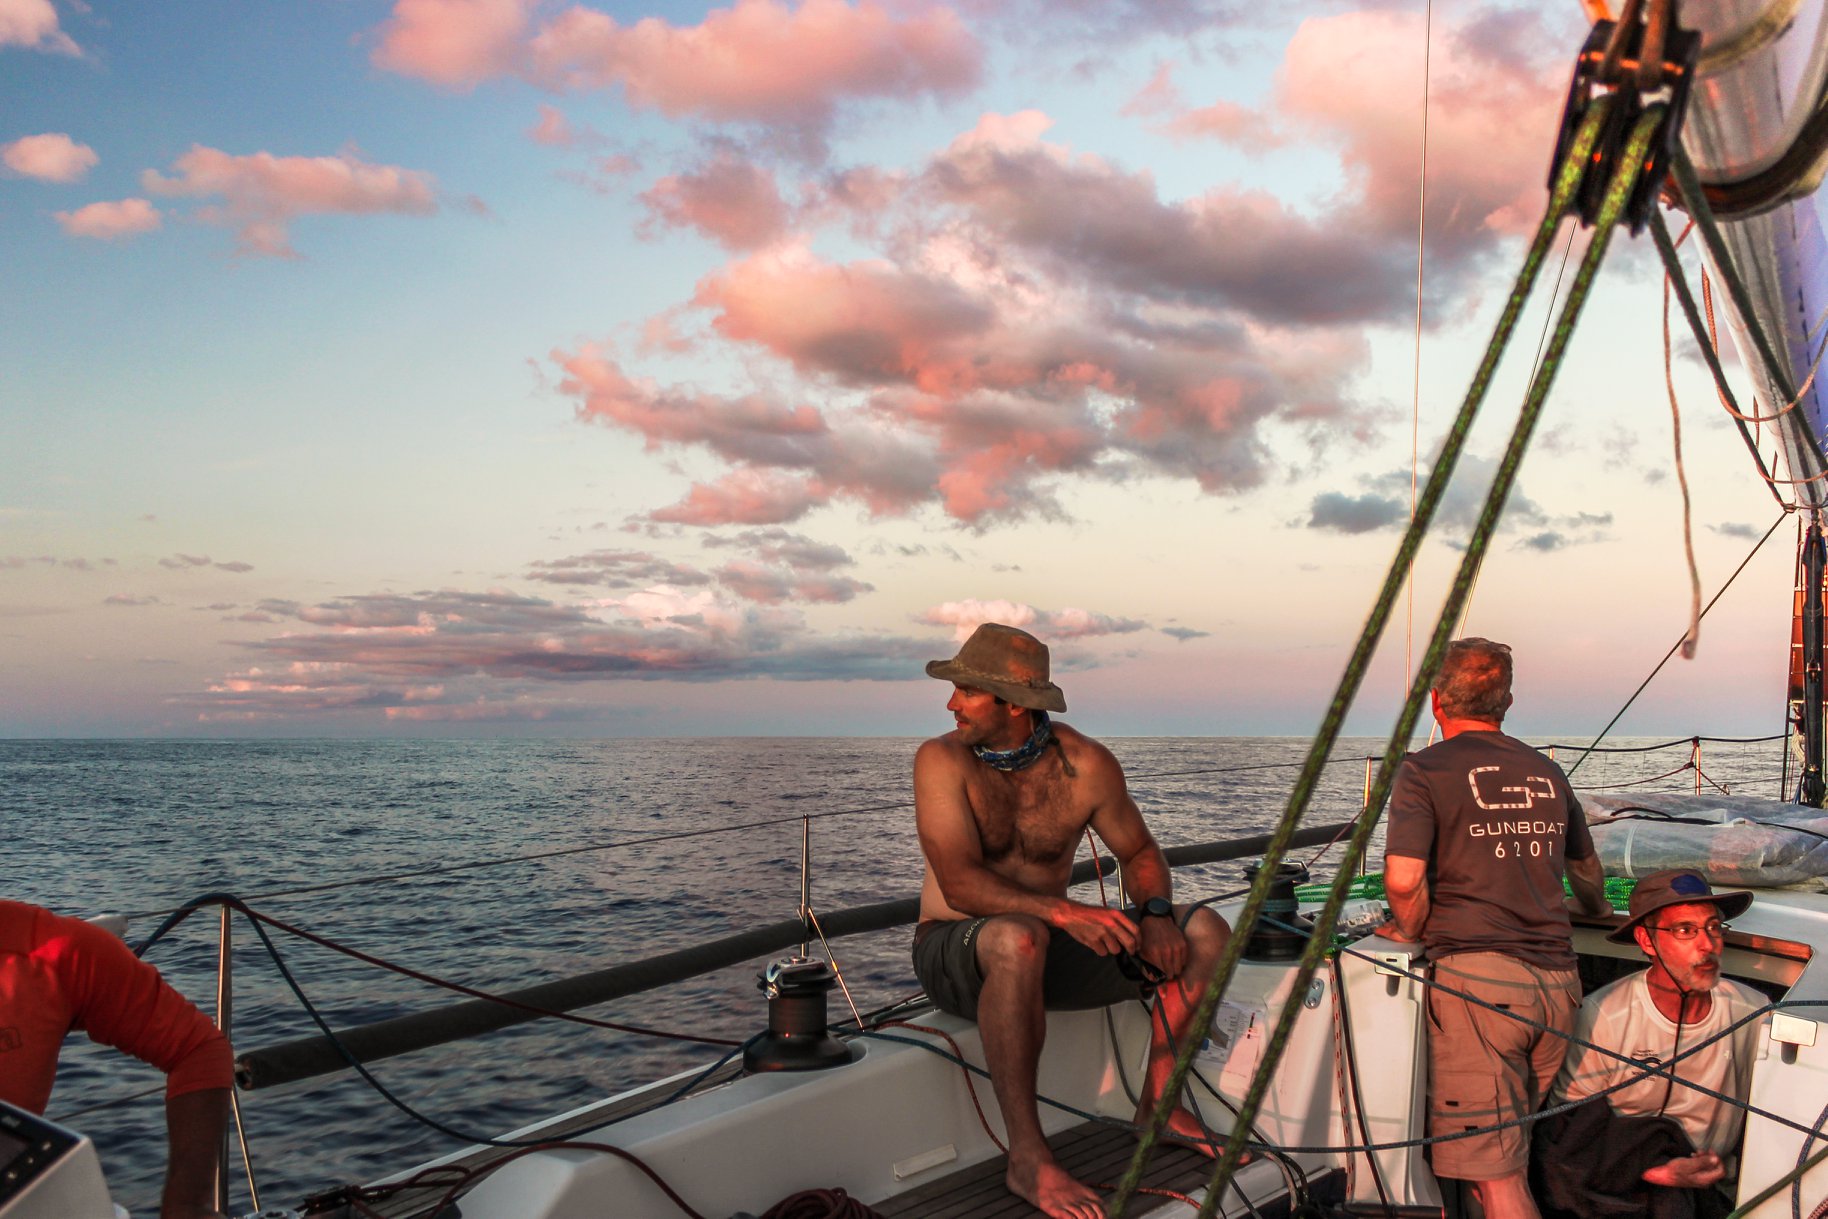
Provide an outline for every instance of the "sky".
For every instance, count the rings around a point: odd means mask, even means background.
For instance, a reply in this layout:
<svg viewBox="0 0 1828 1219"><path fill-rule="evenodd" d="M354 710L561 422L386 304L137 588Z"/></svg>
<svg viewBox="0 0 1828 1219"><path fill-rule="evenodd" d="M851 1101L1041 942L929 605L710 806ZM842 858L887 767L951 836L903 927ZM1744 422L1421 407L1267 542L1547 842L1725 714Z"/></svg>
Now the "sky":
<svg viewBox="0 0 1828 1219"><path fill-rule="evenodd" d="M1579 6L1399 2L1263 5L1221 0L773 0L638 5L535 0L303 0L282 4L0 0L0 737L921 735L946 730L945 689L921 673L984 620L1021 624L1049 642L1074 724L1096 735L1306 735L1317 725L1406 522L1413 469L1425 475L1536 224L1569 64L1582 36ZM1647 241L1619 240L1606 265L1476 591L1465 629L1515 646L1519 733L1595 733L1688 625L1689 586L1662 340L1662 276ZM1618 728L1643 735L1762 735L1781 730L1795 536L1785 521L1704 623L1696 659L1673 662ZM1348 727L1386 733L1523 393L1562 256L1560 242ZM1684 337L1672 365L1700 581L1711 597L1780 515Z"/></svg>

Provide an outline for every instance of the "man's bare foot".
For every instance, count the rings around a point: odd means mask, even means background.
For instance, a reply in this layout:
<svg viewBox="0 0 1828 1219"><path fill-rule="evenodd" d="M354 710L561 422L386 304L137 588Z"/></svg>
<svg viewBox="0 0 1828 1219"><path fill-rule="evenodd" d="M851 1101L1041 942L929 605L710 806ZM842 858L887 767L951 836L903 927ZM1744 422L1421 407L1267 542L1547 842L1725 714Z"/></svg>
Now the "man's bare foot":
<svg viewBox="0 0 1828 1219"><path fill-rule="evenodd" d="M1160 1140L1167 1144L1189 1148L1215 1160L1225 1145L1224 1138L1207 1130L1192 1113L1184 1109L1176 1108L1171 1114L1166 1126L1160 1136ZM1144 1127L1152 1118L1152 1109L1139 1112L1136 1123ZM1250 1162L1252 1155L1247 1150L1239 1160L1240 1165Z"/></svg>
<svg viewBox="0 0 1828 1219"><path fill-rule="evenodd" d="M1050 1158L1036 1163L1018 1162L1012 1155L1006 1175L1006 1185L1009 1190L1032 1204L1051 1219L1104 1219L1106 1213L1098 1194L1072 1177Z"/></svg>

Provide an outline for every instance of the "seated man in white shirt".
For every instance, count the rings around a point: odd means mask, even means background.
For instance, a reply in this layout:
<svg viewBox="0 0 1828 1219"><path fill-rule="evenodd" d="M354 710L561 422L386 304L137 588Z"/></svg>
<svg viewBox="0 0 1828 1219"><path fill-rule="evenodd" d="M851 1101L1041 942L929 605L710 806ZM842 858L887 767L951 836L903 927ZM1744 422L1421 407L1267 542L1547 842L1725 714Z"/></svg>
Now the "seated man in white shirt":
<svg viewBox="0 0 1828 1219"><path fill-rule="evenodd" d="M1743 1133L1744 1113L1741 1107L1687 1085L1694 1084L1743 1101L1749 1094L1751 1072L1764 1034L1764 1021L1748 1020L1723 1037L1722 1032L1767 1005L1758 991L1721 977L1720 962L1727 922L1749 908L1753 895L1743 892L1714 893L1699 872L1669 869L1641 879L1631 896L1628 921L1607 937L1616 943L1636 943L1649 959L1649 969L1619 979L1587 996L1576 1019L1575 1036L1624 1055L1630 1062L1572 1043L1552 1090L1551 1103L1582 1099L1635 1076L1638 1080L1604 1096L1617 1117L1667 1117L1678 1124L1692 1146L1690 1154L1674 1155L1645 1167L1639 1176L1648 1185L1705 1191L1725 1178ZM1643 1072L1639 1065L1658 1066L1699 1045L1673 1065L1676 1078ZM1636 1182L1595 1182L1622 1196L1637 1192Z"/></svg>

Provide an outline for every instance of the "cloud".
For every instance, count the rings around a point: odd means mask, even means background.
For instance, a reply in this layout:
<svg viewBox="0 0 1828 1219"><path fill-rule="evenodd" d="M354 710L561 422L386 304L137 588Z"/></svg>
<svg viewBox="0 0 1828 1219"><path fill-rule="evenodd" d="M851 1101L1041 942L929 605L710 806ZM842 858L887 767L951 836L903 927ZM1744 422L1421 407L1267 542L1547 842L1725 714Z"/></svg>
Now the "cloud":
<svg viewBox="0 0 1828 1219"><path fill-rule="evenodd" d="M1764 536L1764 531L1755 526L1740 522L1724 522L1716 524L1711 524L1707 527L1720 536L1743 540L1754 541Z"/></svg>
<svg viewBox="0 0 1828 1219"><path fill-rule="evenodd" d="M1322 492L1312 500L1306 526L1350 535L1403 527L1409 520L1410 470L1395 469L1359 480L1367 489L1357 496L1337 491ZM1545 552L1604 539L1613 514L1580 512L1558 516L1547 511L1514 483L1499 520L1499 531L1534 530L1518 540L1515 547ZM1456 547L1472 532L1496 474L1498 460L1464 452L1436 508L1431 528L1434 535Z"/></svg>
<svg viewBox="0 0 1828 1219"><path fill-rule="evenodd" d="M178 553L171 556L165 557L158 560L159 566L173 570L183 570L196 567L209 566L212 561L208 556L203 556Z"/></svg>
<svg viewBox="0 0 1828 1219"><path fill-rule="evenodd" d="M1186 642L1193 639L1210 637L1212 633L1207 631L1183 627L1160 627L1161 632L1181 642Z"/></svg>
<svg viewBox="0 0 1828 1219"><path fill-rule="evenodd" d="M54 213L55 219L69 236L113 241L126 239L161 228L162 215L148 200L136 197L90 204L74 211Z"/></svg>
<svg viewBox="0 0 1828 1219"><path fill-rule="evenodd" d="M147 170L142 179L146 190L159 195L222 199L198 210L197 219L235 229L239 253L280 257L298 257L289 242L289 225L300 216L334 214L356 215L389 214L425 216L438 212L436 181L428 174L400 167L367 163L350 150L330 157L277 156L264 152L238 156L196 144L173 163L174 177Z"/></svg>
<svg viewBox="0 0 1828 1219"><path fill-rule="evenodd" d="M85 557L60 557L52 555L25 556L17 555L0 556L0 569L20 569L29 565L50 566L86 572L95 570L99 567L113 567L118 565L114 558L104 558L93 561Z"/></svg>
<svg viewBox="0 0 1828 1219"><path fill-rule="evenodd" d="M600 550L559 559L537 561L529 565L528 578L545 583L569 585L591 585L619 589L636 588L656 584L689 587L709 584L712 578L701 570L659 558L647 552L619 550Z"/></svg>
<svg viewBox="0 0 1828 1219"><path fill-rule="evenodd" d="M1131 633L1148 629L1148 624L1139 620L1117 617L1076 608L1046 611L1027 604L1000 600L967 599L941 603L914 616L915 621L931 625L953 627L954 641L963 642L984 622L995 622L1028 630L1046 641Z"/></svg>
<svg viewBox="0 0 1828 1219"><path fill-rule="evenodd" d="M1311 505L1307 527L1349 534L1358 534L1378 530L1406 520L1408 516L1407 504L1394 498L1368 493L1354 497L1338 492L1325 492L1316 496Z"/></svg>
<svg viewBox="0 0 1828 1219"><path fill-rule="evenodd" d="M770 605L793 601L836 603L848 602L860 594L873 591L874 585L848 577L826 574L801 574L788 567L776 567L739 558L718 568L715 574L724 586L736 595L746 600Z"/></svg>
<svg viewBox="0 0 1828 1219"><path fill-rule="evenodd" d="M46 52L76 56L81 54L80 47L60 29L57 13L50 0L0 0L0 47L15 46Z"/></svg>
<svg viewBox="0 0 1828 1219"><path fill-rule="evenodd" d="M571 147L576 138L564 114L554 106L540 104L538 122L526 134L535 143L551 147Z"/></svg>
<svg viewBox="0 0 1828 1219"><path fill-rule="evenodd" d="M826 571L852 565L854 561L847 551L834 544L822 543L808 537L779 528L748 530L728 538L712 535L702 538L702 544L709 548L741 547L748 550L765 560L784 564L797 570L810 571Z"/></svg>
<svg viewBox="0 0 1828 1219"><path fill-rule="evenodd" d="M253 565L243 561L229 561L212 564L216 569L235 574L239 574L254 570Z"/></svg>
<svg viewBox="0 0 1828 1219"><path fill-rule="evenodd" d="M47 182L66 184L80 181L90 168L99 163L99 157L92 148L74 141L67 135L60 133L46 133L22 138L0 146L0 163L14 174Z"/></svg>
<svg viewBox="0 0 1828 1219"><path fill-rule="evenodd" d="M1267 191L1220 188L1181 203L1163 202L1149 174L1128 171L1092 154L1074 155L1039 138L1052 121L1038 111L986 116L936 160L928 175L929 186L952 204L967 207L994 235L1079 275L1152 298L1245 309L1262 321L1289 323L1364 321L1381 318L1412 289L1413 261L1403 250L1367 240L1336 216L1304 217Z"/></svg>
<svg viewBox="0 0 1828 1219"><path fill-rule="evenodd" d="M396 0L391 18L380 28L380 41L372 55L372 63L386 70L456 89L468 89L485 80L514 71L521 58L522 46L534 0Z"/></svg>
<svg viewBox="0 0 1828 1219"><path fill-rule="evenodd" d="M166 604L163 600L155 595L112 594L104 599L103 605L134 608L156 606Z"/></svg>
<svg viewBox="0 0 1828 1219"><path fill-rule="evenodd" d="M917 677L930 645L910 638L879 635L812 636L796 612L732 602L711 590L650 589L585 609L503 592L444 591L347 597L314 605L263 603L262 610L305 628L240 645L257 658L251 665L182 700L209 721L331 715L407 716L409 709L504 704L565 714L592 714L563 692L587 683L635 680L719 681L764 678L783 680L899 680ZM414 711L409 718L462 718L464 711Z"/></svg>
<svg viewBox="0 0 1828 1219"><path fill-rule="evenodd" d="M908 99L957 97L978 84L982 51L952 11L940 6L909 12L868 1L808 0L792 8L778 0L738 0L728 8L712 9L697 26L675 25L653 16L625 26L601 10L574 4L534 29L534 0L397 0L391 18L381 28L373 62L384 69L455 89L469 89L489 79L512 75L546 88L575 91L619 89L628 106L658 111L668 117L822 130L841 103L863 99Z"/></svg>
<svg viewBox="0 0 1828 1219"><path fill-rule="evenodd" d="M604 346L552 353L582 419L638 433L652 450L703 448L728 467L648 519L704 526L793 522L817 506L850 501L875 516L912 514L930 503L964 526L1068 515L1057 489L1067 477L1118 480L1140 473L1189 478L1213 494L1254 488L1271 468L1260 427L1278 417L1308 428L1347 414L1341 388L1368 360L1365 338L1345 320L1362 312L1350 286L1364 246L1251 196L1163 203L1149 178L1041 141L1043 114L987 116L929 163L871 223L886 256L828 261L803 237L776 240L701 279L689 305L727 345L775 358L799 377L800 398L661 384L635 376ZM1405 294L1413 273L1400 258L1370 277ZM653 321L666 335L678 335L677 306ZM1262 225L1238 219L1266 207Z"/></svg>
<svg viewBox="0 0 1828 1219"><path fill-rule="evenodd" d="M1436 269L1460 270L1495 247L1497 236L1525 231L1542 213L1543 169L1540 149L1513 137L1516 131L1553 131L1565 87L1565 50L1579 13L1484 9L1467 22L1437 24L1429 87L1428 250ZM1281 122L1335 142L1361 196L1356 208L1363 229L1392 237L1414 233L1421 152L1418 123L1425 16L1415 10L1371 9L1308 19L1290 42L1271 107Z"/></svg>
<svg viewBox="0 0 1828 1219"><path fill-rule="evenodd" d="M778 191L773 173L724 149L694 171L663 177L639 197L649 211L649 227L694 228L731 250L753 249L776 240L786 232L791 212Z"/></svg>
<svg viewBox="0 0 1828 1219"><path fill-rule="evenodd" d="M1174 63L1161 64L1152 78L1121 110L1124 115L1150 118L1153 129L1177 141L1202 138L1213 138L1249 152L1263 152L1288 142L1262 113L1233 102L1221 100L1203 107L1188 108L1173 78Z"/></svg>

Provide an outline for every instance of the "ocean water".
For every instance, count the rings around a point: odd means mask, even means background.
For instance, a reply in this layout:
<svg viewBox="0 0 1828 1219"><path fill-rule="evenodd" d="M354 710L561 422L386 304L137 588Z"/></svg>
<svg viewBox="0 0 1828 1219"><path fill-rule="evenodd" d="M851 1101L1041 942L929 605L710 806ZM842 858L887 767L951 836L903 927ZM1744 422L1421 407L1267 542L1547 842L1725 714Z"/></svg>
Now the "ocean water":
<svg viewBox="0 0 1828 1219"><path fill-rule="evenodd" d="M793 917L799 897L802 817L811 814L814 909L824 911L916 894L922 871L908 788L915 739L738 738L591 741L0 742L0 822L10 847L0 859L0 895L81 916L129 912L136 944L172 908L201 893L229 891L269 914L387 960L484 990L501 991L627 962ZM375 1075L411 1106L460 1131L489 1135L719 1057L719 1049L545 1021L373 1064ZM296 1205L306 1194L402 1169L460 1146L399 1112L348 1074L241 1095L264 1205ZM1163 846L1212 841L1268 829L1280 815L1307 742L1280 738L1113 738L1136 799ZM157 1071L76 1036L67 1043L50 1112L96 1138L115 1197L136 1216L155 1216L165 1154L161 1103ZM335 1028L455 1003L461 998L278 934L283 959ZM753 963L591 1010L587 1015L714 1037L744 1039L766 1022ZM316 1032L251 931L237 920L233 956L234 1042L244 1051ZM834 941L833 951L860 1008L880 1007L917 991L907 960L908 928ZM190 919L148 955L180 989L212 1011L218 926L213 910ZM1631 783L1693 791L1688 748L1595 756L1575 776L1577 786ZM1340 822L1359 812L1373 740L1351 739L1337 748L1306 822ZM1778 745L1703 745L1705 779L1752 794L1779 794ZM1194 898L1241 884L1242 862L1178 870L1177 894ZM233 1205L251 1210L238 1162ZM590 847L529 862L512 857Z"/></svg>

